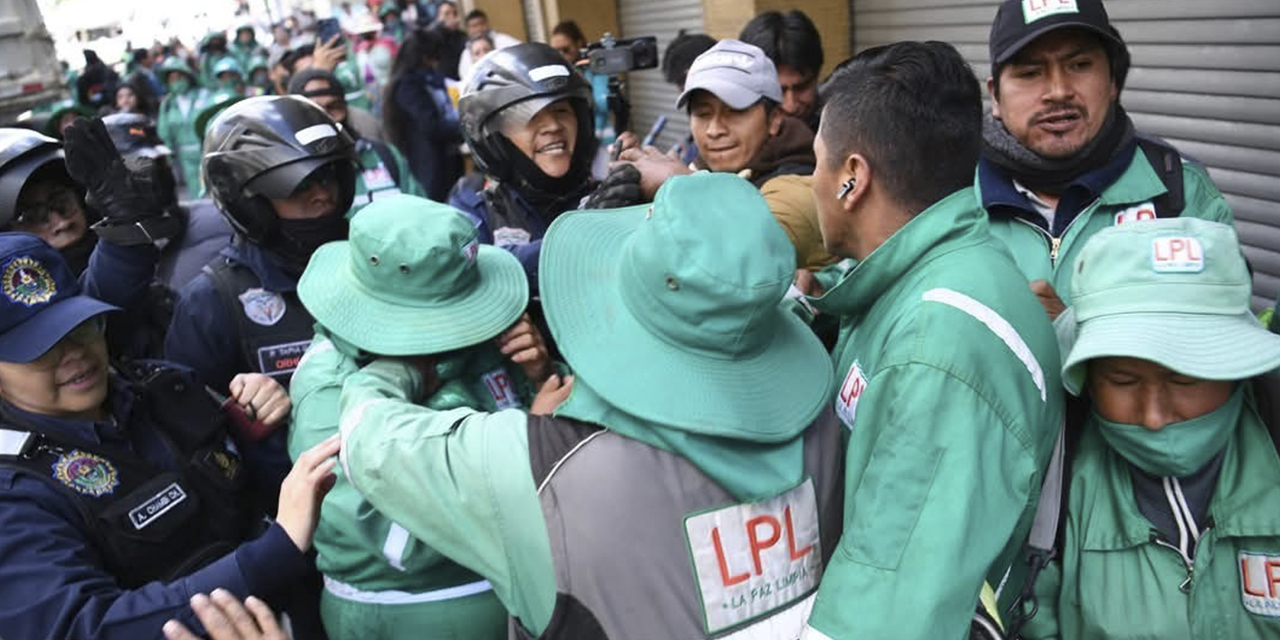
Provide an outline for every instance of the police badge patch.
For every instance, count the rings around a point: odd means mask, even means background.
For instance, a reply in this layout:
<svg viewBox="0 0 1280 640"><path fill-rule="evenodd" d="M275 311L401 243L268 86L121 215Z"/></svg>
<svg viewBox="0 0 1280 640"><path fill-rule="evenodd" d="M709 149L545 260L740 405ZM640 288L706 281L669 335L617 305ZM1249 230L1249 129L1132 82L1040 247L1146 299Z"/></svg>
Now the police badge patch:
<svg viewBox="0 0 1280 640"><path fill-rule="evenodd" d="M259 288L252 288L244 291L238 297L243 306L246 316L255 323L264 326L273 326L283 317L287 309L286 302L280 294Z"/></svg>
<svg viewBox="0 0 1280 640"><path fill-rule="evenodd" d="M112 493L119 484L118 474L115 468L109 461L96 455L76 450L63 454L52 466L55 478L66 486L80 493L94 497L99 497Z"/></svg>
<svg viewBox="0 0 1280 640"><path fill-rule="evenodd" d="M57 288L53 278L41 263L29 257L21 257L12 261L5 267L3 275L3 292L8 299L29 307L49 301L56 294Z"/></svg>

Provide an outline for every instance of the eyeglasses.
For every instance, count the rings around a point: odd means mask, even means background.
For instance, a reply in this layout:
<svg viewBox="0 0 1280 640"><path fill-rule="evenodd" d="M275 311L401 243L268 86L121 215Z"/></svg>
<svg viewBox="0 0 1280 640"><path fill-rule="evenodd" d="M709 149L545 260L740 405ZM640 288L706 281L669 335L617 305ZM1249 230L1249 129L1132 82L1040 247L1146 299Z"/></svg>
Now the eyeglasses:
<svg viewBox="0 0 1280 640"><path fill-rule="evenodd" d="M47 351L28 364L39 370L49 370L57 367L64 357L69 341L73 341L83 347L90 346L105 333L106 323L105 316L100 314L89 319L78 325L65 335Z"/></svg>
<svg viewBox="0 0 1280 640"><path fill-rule="evenodd" d="M57 212L63 216L69 216L75 207L79 206L79 197L76 191L68 186L59 186L49 195L45 201L25 204L19 204L17 222L32 225L43 225L49 221L53 212Z"/></svg>

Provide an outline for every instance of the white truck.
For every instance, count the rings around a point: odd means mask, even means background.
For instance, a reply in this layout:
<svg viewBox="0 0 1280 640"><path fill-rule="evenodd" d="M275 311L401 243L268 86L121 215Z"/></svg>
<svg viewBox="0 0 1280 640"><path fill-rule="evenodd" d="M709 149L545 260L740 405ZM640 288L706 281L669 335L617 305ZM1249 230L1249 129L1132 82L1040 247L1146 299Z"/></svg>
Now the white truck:
<svg viewBox="0 0 1280 640"><path fill-rule="evenodd" d="M0 123L14 122L18 115L38 104L57 101L67 96L62 69L55 53L55 46L36 0L0 0Z"/></svg>

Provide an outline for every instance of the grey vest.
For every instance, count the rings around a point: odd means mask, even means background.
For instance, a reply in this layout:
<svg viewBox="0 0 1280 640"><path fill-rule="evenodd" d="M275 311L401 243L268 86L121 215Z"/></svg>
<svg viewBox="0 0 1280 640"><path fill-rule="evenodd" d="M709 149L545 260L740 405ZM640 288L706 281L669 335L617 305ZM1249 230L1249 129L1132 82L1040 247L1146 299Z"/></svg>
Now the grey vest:
<svg viewBox="0 0 1280 640"><path fill-rule="evenodd" d="M529 416L530 461L547 525L557 579L557 602L551 621L538 640L766 639L789 640L799 637L812 605L812 594L841 535L843 518L843 464L842 429L830 410L826 410L804 434L804 482L781 495L744 505L683 457L589 424L567 419ZM533 640L514 620L511 635L514 640Z"/></svg>

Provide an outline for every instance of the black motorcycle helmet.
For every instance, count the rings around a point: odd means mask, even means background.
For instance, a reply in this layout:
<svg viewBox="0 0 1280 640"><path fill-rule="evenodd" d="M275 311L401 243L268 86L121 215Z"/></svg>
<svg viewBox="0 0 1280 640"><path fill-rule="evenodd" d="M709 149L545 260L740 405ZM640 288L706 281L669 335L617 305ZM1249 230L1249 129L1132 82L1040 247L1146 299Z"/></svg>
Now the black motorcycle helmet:
<svg viewBox="0 0 1280 640"><path fill-rule="evenodd" d="M351 137L318 106L309 100L298 96L261 96L240 101L219 114L208 126L203 145L202 175L209 194L239 236L268 248L277 240L278 219L269 199L286 199L314 172L331 164L335 166L340 191L337 216L345 215L354 200L356 169L355 145Z"/></svg>
<svg viewBox="0 0 1280 640"><path fill-rule="evenodd" d="M596 149L591 86L579 72L567 63L554 49L543 43L525 43L494 51L483 58L476 66L459 102L461 125L477 169L502 182L513 182L520 190L560 197L580 187L588 180ZM499 114L515 104L538 100L538 108L566 97L572 104L578 119L578 134L569 171L561 178L552 178L543 172L501 133Z"/></svg>
<svg viewBox="0 0 1280 640"><path fill-rule="evenodd" d="M19 196L24 185L34 177L47 177L75 184L66 171L64 151L59 141L26 128L0 128L0 229L7 229L14 222ZM84 193L77 183L76 187L82 200Z"/></svg>

